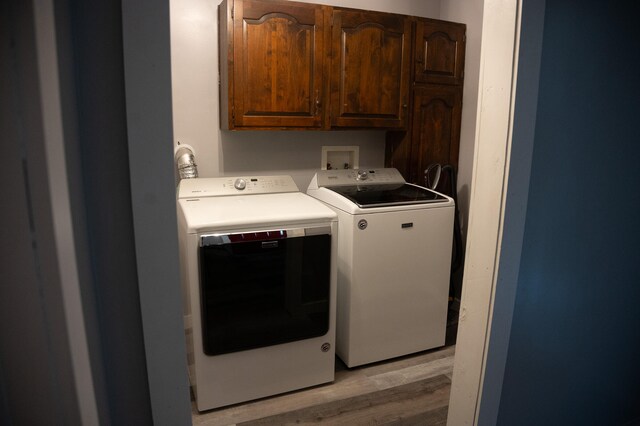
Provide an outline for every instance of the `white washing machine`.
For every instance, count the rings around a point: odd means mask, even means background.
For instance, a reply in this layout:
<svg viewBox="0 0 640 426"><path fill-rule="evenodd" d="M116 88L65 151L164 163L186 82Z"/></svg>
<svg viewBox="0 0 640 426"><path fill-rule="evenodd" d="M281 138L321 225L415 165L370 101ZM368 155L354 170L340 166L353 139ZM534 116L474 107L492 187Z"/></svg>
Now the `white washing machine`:
<svg viewBox="0 0 640 426"><path fill-rule="evenodd" d="M311 181L307 193L329 205L338 215L338 289L336 353L350 367L383 360L445 345L445 340L454 215L454 201L448 197L417 185L407 184L396 169L327 170L318 172Z"/></svg>
<svg viewBox="0 0 640 426"><path fill-rule="evenodd" d="M199 178L182 180L179 187L178 212L181 269L190 376L198 411L210 409L333 381L334 377L336 285L337 216L330 208L299 191L290 176L254 176L233 178Z"/></svg>

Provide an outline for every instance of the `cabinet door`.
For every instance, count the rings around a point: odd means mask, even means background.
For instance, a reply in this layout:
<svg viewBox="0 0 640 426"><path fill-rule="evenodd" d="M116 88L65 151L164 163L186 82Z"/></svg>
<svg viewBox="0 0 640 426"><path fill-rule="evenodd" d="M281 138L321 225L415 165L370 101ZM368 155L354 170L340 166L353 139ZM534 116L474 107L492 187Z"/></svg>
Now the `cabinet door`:
<svg viewBox="0 0 640 426"><path fill-rule="evenodd" d="M415 63L415 81L422 83L431 83L453 85L462 85L463 79L465 44L465 37L466 25L427 19L419 19L416 24Z"/></svg>
<svg viewBox="0 0 640 426"><path fill-rule="evenodd" d="M411 153L411 131L386 131L385 160L385 167L397 169L406 181L410 181L410 177L411 165L410 161Z"/></svg>
<svg viewBox="0 0 640 426"><path fill-rule="evenodd" d="M407 123L410 68L410 50L411 23L408 17L385 13L351 10L334 9L333 15L331 81L331 126L336 127L362 127L405 128Z"/></svg>
<svg viewBox="0 0 640 426"><path fill-rule="evenodd" d="M413 119L411 141L410 174L409 181L420 184L424 184L424 171L431 163L450 164L457 169L459 145L462 103L462 88L453 86L429 86L417 87L414 93Z"/></svg>
<svg viewBox="0 0 640 426"><path fill-rule="evenodd" d="M320 128L323 124L323 97L327 95L322 83L327 80L325 66L325 44L329 38L329 33L324 30L329 15L328 8L320 5L282 1L242 0L231 0L234 4L231 16L233 28L233 39L232 52L228 52L231 80L229 98L229 128L244 127L262 128L285 127Z"/></svg>

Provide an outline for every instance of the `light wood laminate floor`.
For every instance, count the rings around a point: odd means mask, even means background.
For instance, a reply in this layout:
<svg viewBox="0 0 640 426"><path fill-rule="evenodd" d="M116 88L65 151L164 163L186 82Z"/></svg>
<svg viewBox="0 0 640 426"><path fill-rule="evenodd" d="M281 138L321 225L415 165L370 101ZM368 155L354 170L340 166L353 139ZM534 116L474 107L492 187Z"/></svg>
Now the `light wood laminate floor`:
<svg viewBox="0 0 640 426"><path fill-rule="evenodd" d="M274 425L303 425L307 424L342 425L445 425L446 421L455 346L448 347L424 352L370 365L348 369L337 358L335 382L327 384L219 409L198 413L193 403L193 424L200 426L236 425L241 426Z"/></svg>

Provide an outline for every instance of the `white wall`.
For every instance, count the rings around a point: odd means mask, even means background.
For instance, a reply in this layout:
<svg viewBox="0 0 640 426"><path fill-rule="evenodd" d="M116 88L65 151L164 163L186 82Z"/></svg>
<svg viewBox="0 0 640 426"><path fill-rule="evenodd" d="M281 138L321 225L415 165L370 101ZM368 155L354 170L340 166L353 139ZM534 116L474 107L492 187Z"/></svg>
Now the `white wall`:
<svg viewBox="0 0 640 426"><path fill-rule="evenodd" d="M217 1L193 0L171 0L171 38L174 141L189 144L195 149L199 175L204 178L225 175L264 174L291 174L301 190L305 189L321 162L321 146L326 145L358 145L360 149L360 165L366 167L383 167L384 161L385 131L220 131L219 126L218 60L218 40ZM308 2L437 18L440 12L440 0L304 0Z"/></svg>
<svg viewBox="0 0 640 426"><path fill-rule="evenodd" d="M461 225L463 234L466 238L468 227L468 216L476 131L476 123L480 66L480 46L481 42L484 0L442 0L440 6L440 19L456 22L465 23L467 27L467 35L465 61L465 75L463 97L462 122L460 141L460 147L458 169L458 205L462 214Z"/></svg>

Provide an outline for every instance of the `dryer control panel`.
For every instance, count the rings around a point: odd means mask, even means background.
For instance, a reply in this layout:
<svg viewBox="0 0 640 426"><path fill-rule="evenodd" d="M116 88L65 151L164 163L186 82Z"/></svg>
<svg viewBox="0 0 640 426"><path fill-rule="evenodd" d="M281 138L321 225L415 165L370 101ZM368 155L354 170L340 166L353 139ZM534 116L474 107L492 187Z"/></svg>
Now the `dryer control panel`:
<svg viewBox="0 0 640 426"><path fill-rule="evenodd" d="M276 193L299 192L298 188L292 178L287 175L282 175L278 176L243 176L211 178L204 178L184 179L180 181L178 192L178 198L195 198L238 195L263 194Z"/></svg>

